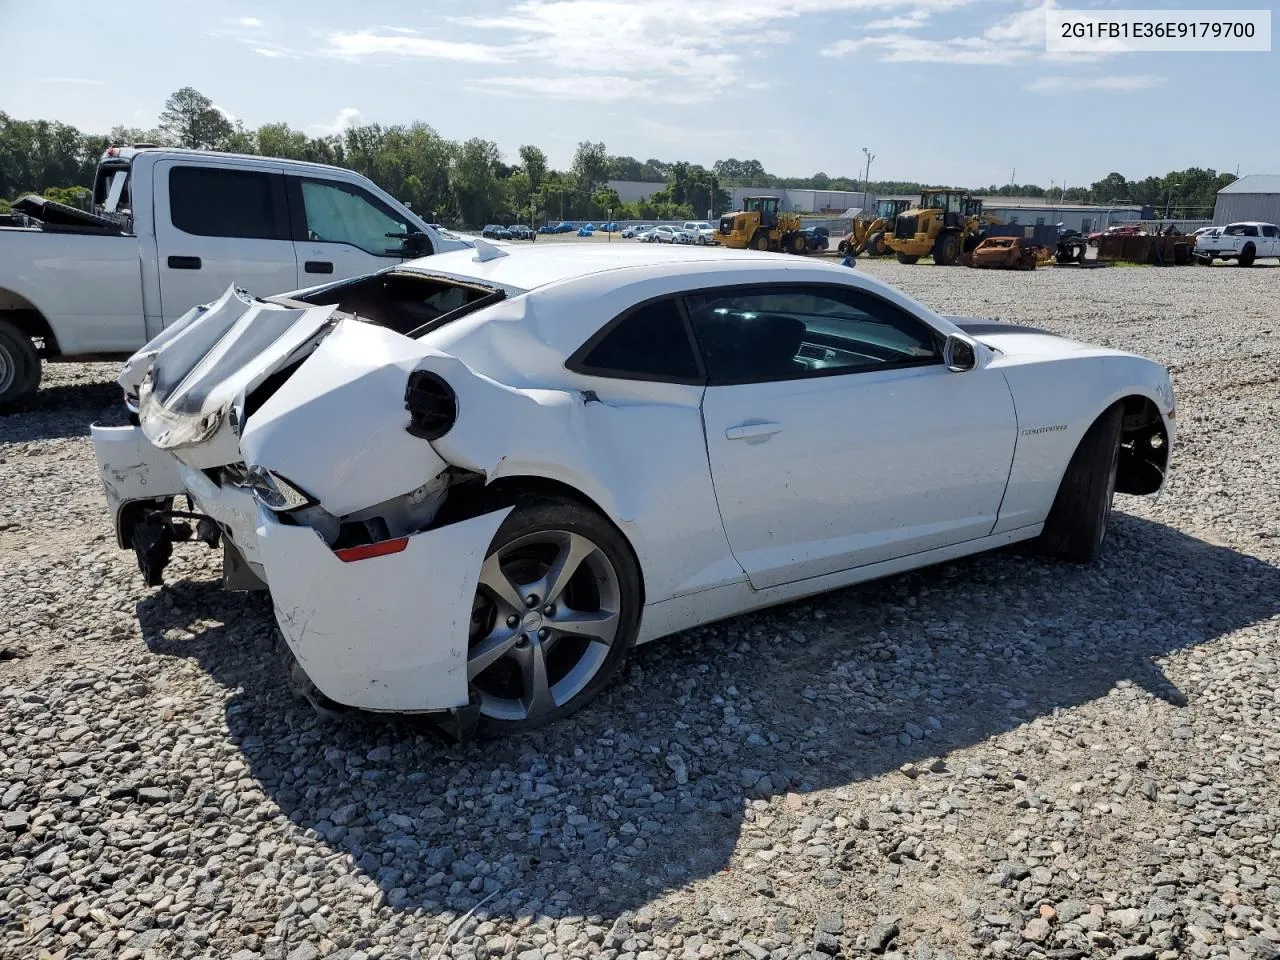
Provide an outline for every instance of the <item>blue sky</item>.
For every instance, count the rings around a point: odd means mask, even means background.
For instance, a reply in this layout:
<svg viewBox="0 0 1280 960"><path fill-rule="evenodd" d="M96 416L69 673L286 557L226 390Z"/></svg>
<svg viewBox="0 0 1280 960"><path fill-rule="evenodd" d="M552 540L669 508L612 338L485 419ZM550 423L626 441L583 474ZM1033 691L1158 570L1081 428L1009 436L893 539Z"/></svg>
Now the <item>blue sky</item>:
<svg viewBox="0 0 1280 960"><path fill-rule="evenodd" d="M377 0L230 0L208 5L171 0L0 0L0 109L16 117L56 119L102 133L117 123L150 127L171 90L191 84L249 127L280 119L312 133L337 132L352 123L427 121L448 138L492 138L512 160L520 143L538 143L558 167L567 165L578 140L604 140L611 153L704 163L725 157L756 158L772 173L848 175L863 171L863 145L875 155L872 177L982 185L1007 182L1015 167L1018 182L1087 184L1116 169L1131 179L1194 165L1230 171L1280 173L1280 130L1274 122L1280 100L1280 64L1275 53L1126 53L1103 58L1045 53L1043 0L435 0L418 4ZM1077 0L1065 6L1192 8L1212 3Z"/></svg>

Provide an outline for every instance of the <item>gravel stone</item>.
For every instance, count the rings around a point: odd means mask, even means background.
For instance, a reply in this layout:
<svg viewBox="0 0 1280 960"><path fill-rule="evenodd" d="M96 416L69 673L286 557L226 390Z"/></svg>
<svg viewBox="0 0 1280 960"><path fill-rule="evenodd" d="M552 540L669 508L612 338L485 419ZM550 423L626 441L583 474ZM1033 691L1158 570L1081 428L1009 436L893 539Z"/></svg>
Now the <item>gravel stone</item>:
<svg viewBox="0 0 1280 960"><path fill-rule="evenodd" d="M196 544L176 545L165 588L145 588L132 555L115 549L87 425L125 423L113 364L48 364L41 392L0 419L0 649L23 652L0 662L0 958L150 959L385 960L444 957L633 960L792 960L870 952L920 958L1276 958L1280 948L1280 780L1280 497L1280 430L1280 343L1273 267L1049 269L1018 273L898 265L890 258L858 264L942 313L992 316L1147 355L1173 369L1179 432L1167 489L1155 500L1119 495L1103 555L1094 566L1055 565L1018 550L973 557L724 621L636 649L621 676L592 707L527 739L447 747L416 721L358 716L326 721L289 692L272 647L276 633L269 598L220 591L221 555Z"/></svg>

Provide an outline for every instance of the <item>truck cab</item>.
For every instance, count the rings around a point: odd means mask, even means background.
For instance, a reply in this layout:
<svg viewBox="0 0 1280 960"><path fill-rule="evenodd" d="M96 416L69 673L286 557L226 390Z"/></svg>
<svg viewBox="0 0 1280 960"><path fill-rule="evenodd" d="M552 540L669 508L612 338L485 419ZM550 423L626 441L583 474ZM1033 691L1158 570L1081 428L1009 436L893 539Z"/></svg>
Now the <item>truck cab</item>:
<svg viewBox="0 0 1280 960"><path fill-rule="evenodd" d="M217 299L231 284L276 295L367 273L446 250L472 246L473 242L436 230L370 180L350 170L313 163L206 151L147 147L110 147L102 157L94 179L90 212L32 200L28 204L36 213L33 226L0 226L0 370L10 370L0 394L0 406L30 393L38 385L41 361L126 358L193 307Z"/></svg>

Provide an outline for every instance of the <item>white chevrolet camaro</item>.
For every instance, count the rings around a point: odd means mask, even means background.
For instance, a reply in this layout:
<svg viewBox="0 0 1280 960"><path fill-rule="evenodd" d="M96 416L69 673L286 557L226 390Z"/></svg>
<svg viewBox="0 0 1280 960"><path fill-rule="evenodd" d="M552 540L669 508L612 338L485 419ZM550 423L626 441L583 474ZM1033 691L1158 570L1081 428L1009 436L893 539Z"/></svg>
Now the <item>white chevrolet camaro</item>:
<svg viewBox="0 0 1280 960"><path fill-rule="evenodd" d="M134 549L148 583L157 584L175 541L195 537L224 547L224 578L231 589L270 589L294 682L318 706L436 714L460 736L524 730L569 714L605 687L633 645L743 612L1024 540L1066 560L1092 561L1103 544L1114 493L1153 494L1162 487L1175 431L1174 397L1167 369L1137 355L1081 344L1016 324L945 317L862 273L789 255L616 246L514 248L478 241L475 249L443 253L374 274L263 301L236 289L185 316L126 363L120 378L135 426L92 428L100 472L122 549Z"/></svg>

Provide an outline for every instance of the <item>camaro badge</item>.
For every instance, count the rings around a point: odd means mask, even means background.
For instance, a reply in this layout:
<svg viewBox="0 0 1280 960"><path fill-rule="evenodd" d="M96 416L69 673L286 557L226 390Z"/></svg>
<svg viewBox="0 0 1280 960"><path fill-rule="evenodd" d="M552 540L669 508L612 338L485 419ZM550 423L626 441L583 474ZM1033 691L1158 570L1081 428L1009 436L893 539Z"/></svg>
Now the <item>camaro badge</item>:
<svg viewBox="0 0 1280 960"><path fill-rule="evenodd" d="M1022 431L1023 436L1034 435L1060 431L1067 430L1066 424L1034 428L1030 428Z"/></svg>

